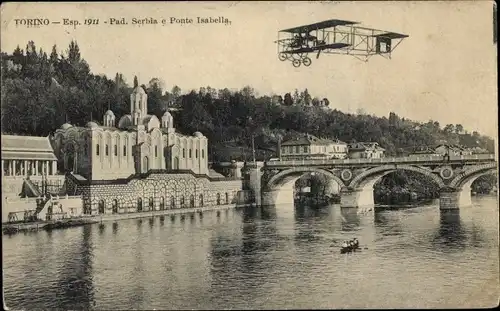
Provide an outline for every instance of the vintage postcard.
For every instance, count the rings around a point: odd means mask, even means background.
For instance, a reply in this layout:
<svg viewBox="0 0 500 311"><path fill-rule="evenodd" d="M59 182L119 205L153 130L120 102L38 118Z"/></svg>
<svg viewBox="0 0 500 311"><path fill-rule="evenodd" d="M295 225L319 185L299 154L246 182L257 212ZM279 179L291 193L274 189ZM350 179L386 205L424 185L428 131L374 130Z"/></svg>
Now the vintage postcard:
<svg viewBox="0 0 500 311"><path fill-rule="evenodd" d="M500 295L499 258L497 45L496 4L490 1L315 1L221 2L196 2L2 3L1 10L1 119L3 294L4 309L119 310L447 308L497 307Z"/></svg>

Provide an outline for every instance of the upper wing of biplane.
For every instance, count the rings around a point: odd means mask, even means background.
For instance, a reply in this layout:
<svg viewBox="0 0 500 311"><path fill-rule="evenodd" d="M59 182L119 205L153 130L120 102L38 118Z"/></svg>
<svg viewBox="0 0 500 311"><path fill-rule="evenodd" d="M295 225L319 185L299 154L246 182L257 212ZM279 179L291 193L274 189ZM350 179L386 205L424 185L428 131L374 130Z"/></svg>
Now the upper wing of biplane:
<svg viewBox="0 0 500 311"><path fill-rule="evenodd" d="M298 33L307 33L311 31L316 30L339 26L358 24L357 22L348 21L344 20L332 19L312 24L300 26L282 30L279 32Z"/></svg>
<svg viewBox="0 0 500 311"><path fill-rule="evenodd" d="M396 33L394 32L386 32L384 33L373 35L373 37L379 37L389 39L401 39L409 37L408 35Z"/></svg>

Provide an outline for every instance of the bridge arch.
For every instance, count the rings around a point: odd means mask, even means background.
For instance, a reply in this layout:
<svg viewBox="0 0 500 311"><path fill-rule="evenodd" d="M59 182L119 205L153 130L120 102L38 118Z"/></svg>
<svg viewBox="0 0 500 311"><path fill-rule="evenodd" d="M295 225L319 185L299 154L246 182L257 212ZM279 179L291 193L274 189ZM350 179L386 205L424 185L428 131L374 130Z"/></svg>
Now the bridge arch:
<svg viewBox="0 0 500 311"><path fill-rule="evenodd" d="M299 167L295 167L293 168L287 169L273 176L267 183L267 188L270 190L277 190L284 185L289 184L293 181L293 183L303 175L307 173L313 173L324 174L329 178L337 182L340 188L345 187L345 185L343 181L333 173L329 170L317 168Z"/></svg>
<svg viewBox="0 0 500 311"><path fill-rule="evenodd" d="M289 204L293 205L294 201L294 194L293 196L295 182L306 173L316 173L325 175L328 178L338 183L340 189L346 186L345 185L342 180L329 170L319 168L303 167L295 167L293 168L287 169L271 177L264 187L267 190L262 193L262 200L264 205Z"/></svg>
<svg viewBox="0 0 500 311"><path fill-rule="evenodd" d="M458 189L469 188L476 179L482 176L487 175L496 175L496 163L489 163L487 164L479 165L465 170L459 174L451 181L450 186Z"/></svg>
<svg viewBox="0 0 500 311"><path fill-rule="evenodd" d="M350 188L355 189L372 189L375 184L379 179L388 174L399 170L416 172L428 177L431 180L441 189L441 188L445 187L445 183L438 175L434 174L431 170L416 166L408 165L385 165L377 167L371 168L365 171L358 175L353 179L349 185Z"/></svg>
<svg viewBox="0 0 500 311"><path fill-rule="evenodd" d="M490 164L486 164L473 167L465 170L459 174L451 181L450 185L451 189L456 189L457 197L457 201L458 207L463 206L472 206L471 189L472 183L477 179L482 176L491 174L492 175L496 175L496 166L495 162Z"/></svg>

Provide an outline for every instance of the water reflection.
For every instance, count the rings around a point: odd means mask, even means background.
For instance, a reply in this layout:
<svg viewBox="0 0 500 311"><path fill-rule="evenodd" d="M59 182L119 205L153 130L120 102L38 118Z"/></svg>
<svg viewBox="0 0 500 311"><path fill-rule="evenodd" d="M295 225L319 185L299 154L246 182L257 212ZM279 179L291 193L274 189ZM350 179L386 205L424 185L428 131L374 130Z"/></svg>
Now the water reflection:
<svg viewBox="0 0 500 311"><path fill-rule="evenodd" d="M360 216L358 213L358 209L356 208L341 208L342 223L341 228L342 231L356 231L360 225Z"/></svg>
<svg viewBox="0 0 500 311"><path fill-rule="evenodd" d="M436 250L448 252L453 251L463 250L466 245L466 241L467 237L460 217L460 210L449 210L447 211L440 211L440 225L438 231L433 240L433 245Z"/></svg>
<svg viewBox="0 0 500 311"><path fill-rule="evenodd" d="M118 223L116 222L115 221L112 225L112 231L114 235L116 235L118 231Z"/></svg>
<svg viewBox="0 0 500 311"><path fill-rule="evenodd" d="M92 232L92 225L87 225L82 228L82 237L80 246L78 251L73 258L70 257L68 261L64 261L64 268L60 272L61 277L58 281L58 287L63 291L62 296L66 300L56 300L59 304L56 308L69 309L89 309L95 306L93 280L93 265L92 261L93 257Z"/></svg>

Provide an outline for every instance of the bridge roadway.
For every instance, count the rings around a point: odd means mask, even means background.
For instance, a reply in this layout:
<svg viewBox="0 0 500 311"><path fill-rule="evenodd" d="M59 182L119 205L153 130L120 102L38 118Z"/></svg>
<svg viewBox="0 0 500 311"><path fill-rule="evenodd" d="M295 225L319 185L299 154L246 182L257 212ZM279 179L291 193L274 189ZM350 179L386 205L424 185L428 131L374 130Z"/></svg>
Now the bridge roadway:
<svg viewBox="0 0 500 311"><path fill-rule="evenodd" d="M496 174L497 162L495 155L491 154L472 155L450 156L446 158L442 156L400 157L349 159L297 160L278 160L256 163L246 163L244 170L248 183L248 188L254 191L256 204L261 206L293 203L293 189L296 180L305 174L314 172L323 174L337 182L341 189L341 207L364 207L373 206L373 185L385 175L398 170L413 171L427 176L429 181L434 183L440 191L440 206L441 210L450 209L456 209L462 206L472 204L470 190L471 183L481 176L488 174Z"/></svg>
<svg viewBox="0 0 500 311"><path fill-rule="evenodd" d="M495 155L491 154L479 154L475 155L452 156L451 154L448 162L441 156L404 157L365 158L355 159L335 159L313 160L288 160L282 161L278 160L265 162L264 166L269 168L274 167L285 167L308 166L323 166L330 165L338 167L364 167L367 165L371 165L375 166L383 164L397 164L422 165L434 165L438 163L457 164L462 164L464 161L472 163L489 163L495 160Z"/></svg>

